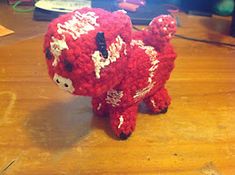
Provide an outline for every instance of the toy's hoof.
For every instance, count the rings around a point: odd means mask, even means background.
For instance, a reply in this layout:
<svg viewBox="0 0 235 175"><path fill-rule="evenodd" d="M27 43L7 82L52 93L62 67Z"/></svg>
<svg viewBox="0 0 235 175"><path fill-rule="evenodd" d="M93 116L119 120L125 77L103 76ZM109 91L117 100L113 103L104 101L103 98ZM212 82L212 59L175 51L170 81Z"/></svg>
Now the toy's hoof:
<svg viewBox="0 0 235 175"><path fill-rule="evenodd" d="M129 138L127 137L130 137L131 133L127 134L126 134L122 132L119 136L119 137L121 140L125 140Z"/></svg>
<svg viewBox="0 0 235 175"><path fill-rule="evenodd" d="M97 113L93 112L95 116L102 118L107 118L108 116L108 114L106 113Z"/></svg>
<svg viewBox="0 0 235 175"><path fill-rule="evenodd" d="M161 110L159 113L160 114L164 114L168 111L168 107L166 107L166 108Z"/></svg>
<svg viewBox="0 0 235 175"><path fill-rule="evenodd" d="M168 111L168 107L165 108L159 111L154 113L155 114L164 114Z"/></svg>

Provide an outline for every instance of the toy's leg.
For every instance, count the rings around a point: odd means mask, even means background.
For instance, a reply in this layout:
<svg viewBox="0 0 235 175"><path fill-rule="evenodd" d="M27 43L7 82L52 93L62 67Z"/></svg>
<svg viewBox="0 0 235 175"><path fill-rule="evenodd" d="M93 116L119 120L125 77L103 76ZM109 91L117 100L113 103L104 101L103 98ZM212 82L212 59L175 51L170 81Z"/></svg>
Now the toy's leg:
<svg viewBox="0 0 235 175"><path fill-rule="evenodd" d="M124 140L128 138L134 130L135 129L136 121L137 109L137 105L136 105L123 109L115 109L111 110L110 115L110 121L112 129L116 135L117 136L121 139Z"/></svg>
<svg viewBox="0 0 235 175"><path fill-rule="evenodd" d="M92 101L92 106L94 114L100 117L106 117L108 114L108 110L107 105L105 99L106 98L94 98L93 96Z"/></svg>
<svg viewBox="0 0 235 175"><path fill-rule="evenodd" d="M170 106L171 99L169 95L168 94L167 90L164 88L163 88L158 91L152 96L148 97L149 98L144 99L144 101L148 107L149 107L151 111L158 114L159 113L166 113L168 109L169 104Z"/></svg>

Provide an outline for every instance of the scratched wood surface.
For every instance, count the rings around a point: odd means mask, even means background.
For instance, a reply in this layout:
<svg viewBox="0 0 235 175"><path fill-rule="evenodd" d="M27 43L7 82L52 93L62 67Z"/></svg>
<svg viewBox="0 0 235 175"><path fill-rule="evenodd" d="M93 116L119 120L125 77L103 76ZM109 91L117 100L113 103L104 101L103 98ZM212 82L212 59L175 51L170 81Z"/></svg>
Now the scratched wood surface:
<svg viewBox="0 0 235 175"><path fill-rule="evenodd" d="M77 174L122 174L207 175L230 175L235 174L235 50L226 47L203 44L175 38L173 42L179 57L176 62L176 67L167 86L172 97L172 103L167 114L163 115L151 115L139 113L135 133L126 141L118 141L113 136L108 125L108 120L93 116L90 105L90 99L83 97L74 97L57 88L48 77L45 63L42 53L42 35L32 39L0 47L0 174L13 175L38 175L47 174L54 175ZM205 18L182 16L178 34L183 34L188 36L201 37L234 43L234 39L225 35L228 30L229 20L222 18Z"/></svg>

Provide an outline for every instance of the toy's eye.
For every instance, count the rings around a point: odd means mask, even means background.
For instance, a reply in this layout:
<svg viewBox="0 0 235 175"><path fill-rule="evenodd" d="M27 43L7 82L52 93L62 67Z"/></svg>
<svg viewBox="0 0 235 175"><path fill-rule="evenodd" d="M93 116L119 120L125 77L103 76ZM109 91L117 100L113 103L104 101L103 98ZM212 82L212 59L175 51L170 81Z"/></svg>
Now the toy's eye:
<svg viewBox="0 0 235 175"><path fill-rule="evenodd" d="M45 53L46 55L46 57L49 61L52 57L52 55L49 48L47 48Z"/></svg>
<svg viewBox="0 0 235 175"><path fill-rule="evenodd" d="M59 85L60 81L57 79L56 80L56 81Z"/></svg>
<svg viewBox="0 0 235 175"><path fill-rule="evenodd" d="M73 71L73 64L71 63L66 60L64 62L64 67L66 71L71 72Z"/></svg>

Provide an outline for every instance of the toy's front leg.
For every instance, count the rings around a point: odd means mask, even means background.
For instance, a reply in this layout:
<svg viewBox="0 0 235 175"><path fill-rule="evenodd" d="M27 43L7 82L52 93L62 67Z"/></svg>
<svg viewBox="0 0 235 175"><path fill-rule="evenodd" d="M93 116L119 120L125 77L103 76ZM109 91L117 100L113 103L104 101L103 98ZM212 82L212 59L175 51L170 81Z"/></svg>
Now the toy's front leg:
<svg viewBox="0 0 235 175"><path fill-rule="evenodd" d="M149 97L145 99L144 100L145 103L153 113L158 113L156 114L162 113L166 113L168 109L168 107L170 104L171 99L169 95L168 94L167 90L164 88L161 89L154 94L154 95Z"/></svg>
<svg viewBox="0 0 235 175"><path fill-rule="evenodd" d="M93 97L92 100L92 106L94 114L100 117L104 117L108 116L108 107L104 97Z"/></svg>
<svg viewBox="0 0 235 175"><path fill-rule="evenodd" d="M123 140L127 139L131 134L134 131L136 123L137 107L137 105L134 105L127 108L123 108L113 109L110 111L110 121L112 129L117 137L118 137Z"/></svg>

